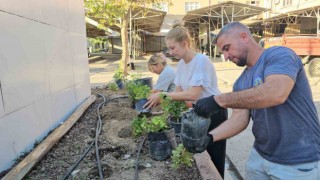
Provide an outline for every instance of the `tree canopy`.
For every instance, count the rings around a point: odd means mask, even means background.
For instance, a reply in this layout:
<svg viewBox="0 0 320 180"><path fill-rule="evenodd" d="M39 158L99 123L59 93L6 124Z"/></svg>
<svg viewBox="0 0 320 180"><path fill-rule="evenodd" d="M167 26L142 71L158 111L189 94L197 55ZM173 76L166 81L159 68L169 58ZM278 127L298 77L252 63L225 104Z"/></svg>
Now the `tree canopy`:
<svg viewBox="0 0 320 180"><path fill-rule="evenodd" d="M128 44L128 26L130 19L130 11L134 10L134 9L139 7L143 7L149 4L157 4L154 6L161 6L161 3L166 3L171 4L171 0L84 0L85 4L86 16L90 18L93 18L98 21L98 23L107 27L115 27L119 28L121 34L122 50L122 57L120 65L126 75L127 73L127 68L126 63L127 65L129 57Z"/></svg>

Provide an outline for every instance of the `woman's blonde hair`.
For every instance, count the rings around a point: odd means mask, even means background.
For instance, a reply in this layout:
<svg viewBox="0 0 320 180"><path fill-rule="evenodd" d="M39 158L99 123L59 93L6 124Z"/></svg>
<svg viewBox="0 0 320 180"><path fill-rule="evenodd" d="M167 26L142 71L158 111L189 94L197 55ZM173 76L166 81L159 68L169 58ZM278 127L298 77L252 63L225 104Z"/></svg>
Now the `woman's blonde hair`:
<svg viewBox="0 0 320 180"><path fill-rule="evenodd" d="M180 21L176 21L178 20L174 21L173 26L172 24L172 29L168 32L165 38L166 40L168 39L172 39L176 42L181 42L186 41L189 47L191 47L191 37L188 30L184 27L183 28L183 23Z"/></svg>
<svg viewBox="0 0 320 180"><path fill-rule="evenodd" d="M148 62L148 67L149 71L151 71L150 68L151 65L163 64L161 65L165 66L167 62L166 61L165 56L160 53L159 53L157 54L156 54L150 57L149 61Z"/></svg>

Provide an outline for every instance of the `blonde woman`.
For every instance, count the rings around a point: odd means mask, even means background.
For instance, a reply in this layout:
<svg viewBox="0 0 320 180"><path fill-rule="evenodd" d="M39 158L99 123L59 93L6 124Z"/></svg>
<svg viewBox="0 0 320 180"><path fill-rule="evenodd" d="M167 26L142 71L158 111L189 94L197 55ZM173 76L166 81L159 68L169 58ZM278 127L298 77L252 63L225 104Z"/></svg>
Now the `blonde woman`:
<svg viewBox="0 0 320 180"><path fill-rule="evenodd" d="M196 52L191 47L191 38L188 30L183 27L181 23L174 24L172 29L167 33L165 40L171 55L180 60L177 65L176 78L175 77L176 90L165 94L175 100L186 101L190 101L194 104L200 99L202 98L220 94L217 83L217 78L215 69L212 63L207 56ZM206 149L210 155L212 160L222 177L224 176L224 169L226 145L226 140L216 142L210 141ZM222 109L211 117L211 123L208 131L210 131L219 125L227 119L227 109ZM149 100L145 106L145 107L150 108L158 104L160 99L160 92L154 93L147 99Z"/></svg>
<svg viewBox="0 0 320 180"><path fill-rule="evenodd" d="M153 89L151 90L153 93L158 92L171 92L175 90L175 86L174 81L175 77L175 73L174 69L167 64L166 57L159 53L160 54L158 54L151 56L148 62L148 68L150 72L160 75Z"/></svg>

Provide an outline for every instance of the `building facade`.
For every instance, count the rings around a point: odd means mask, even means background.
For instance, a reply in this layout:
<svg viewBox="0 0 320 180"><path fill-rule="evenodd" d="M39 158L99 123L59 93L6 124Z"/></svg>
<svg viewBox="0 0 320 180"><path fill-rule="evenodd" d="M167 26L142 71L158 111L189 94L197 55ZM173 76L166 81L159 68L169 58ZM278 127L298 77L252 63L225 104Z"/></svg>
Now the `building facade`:
<svg viewBox="0 0 320 180"><path fill-rule="evenodd" d="M46 136L48 132L56 127L69 117L74 110L91 94L90 88L88 63L86 47L86 35L84 18L84 6L83 1L45 1L37 0L26 3L22 3L16 0L10 1L2 1L0 4L0 22L2 26L0 29L0 71L0 172L9 168L19 156L31 150L36 142L38 142Z"/></svg>

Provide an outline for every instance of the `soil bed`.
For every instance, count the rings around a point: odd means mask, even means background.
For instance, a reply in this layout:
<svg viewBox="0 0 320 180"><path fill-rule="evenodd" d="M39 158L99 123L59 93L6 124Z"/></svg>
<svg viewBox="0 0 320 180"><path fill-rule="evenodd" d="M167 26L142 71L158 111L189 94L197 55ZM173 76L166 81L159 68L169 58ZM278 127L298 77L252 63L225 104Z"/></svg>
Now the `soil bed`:
<svg viewBox="0 0 320 180"><path fill-rule="evenodd" d="M102 127L99 139L99 144L100 160L102 167L104 179L117 180L133 180L135 173L135 167L138 149L144 137L132 137L131 120L137 116L137 112L131 108L131 101L126 98L112 101L104 106L100 111L102 117ZM72 128L54 147L39 163L38 165L32 169L24 179L61 179L68 170L77 160L95 138L95 132L98 118L97 109L98 106L104 99L97 95L97 100L90 106L78 121ZM164 161L156 161L151 158L148 151L148 140L143 145L140 155L139 162L139 179L146 180L165 180L172 180L176 179L195 180L202 179L195 165L191 167L182 167L176 170L171 167L172 163L170 158ZM99 179L99 175L96 164L95 151L93 147L87 155L69 177L69 179ZM107 100L121 96L126 95L124 91L111 91L104 89L92 89L92 95L103 94Z"/></svg>

